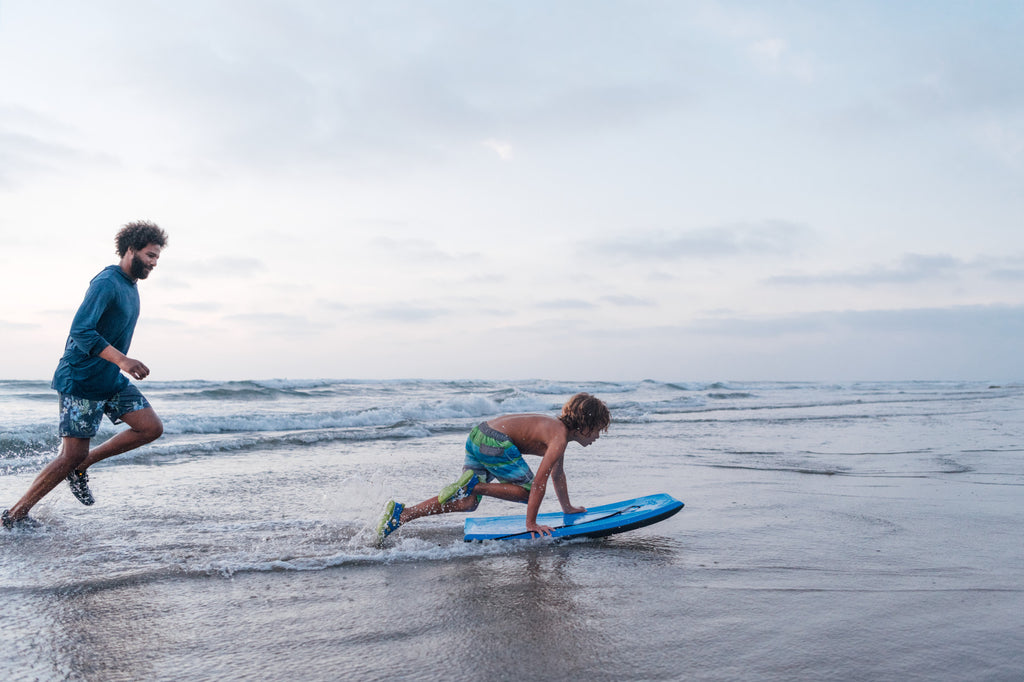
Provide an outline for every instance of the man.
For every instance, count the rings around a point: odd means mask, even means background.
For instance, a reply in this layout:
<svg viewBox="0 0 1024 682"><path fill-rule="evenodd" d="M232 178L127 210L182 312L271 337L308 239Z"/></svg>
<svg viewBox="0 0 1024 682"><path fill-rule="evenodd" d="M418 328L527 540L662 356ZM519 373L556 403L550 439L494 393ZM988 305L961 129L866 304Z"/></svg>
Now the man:
<svg viewBox="0 0 1024 682"><path fill-rule="evenodd" d="M121 261L116 265L110 265L93 278L73 321L64 354L60 360L51 385L59 394L61 450L56 458L42 470L23 497L1 516L3 528L32 527L40 525L28 515L29 510L63 480L68 480L73 494L85 505L94 504L86 470L98 461L135 449L158 438L163 432L162 422L141 392L122 372L138 380L145 379L151 371L143 362L127 356L140 309L137 280L146 279L155 266L168 239L163 230L151 222L140 221L125 225L116 235L116 251ZM97 433L104 414L115 424L125 422L129 427L90 451L90 441Z"/></svg>

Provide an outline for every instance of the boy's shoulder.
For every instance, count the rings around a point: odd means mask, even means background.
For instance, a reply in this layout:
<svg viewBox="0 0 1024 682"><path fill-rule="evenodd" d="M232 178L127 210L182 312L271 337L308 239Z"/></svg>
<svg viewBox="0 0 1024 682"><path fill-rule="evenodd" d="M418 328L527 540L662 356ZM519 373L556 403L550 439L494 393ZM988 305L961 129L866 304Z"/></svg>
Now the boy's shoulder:
<svg viewBox="0 0 1024 682"><path fill-rule="evenodd" d="M520 414L508 414L493 418L488 422L493 426L497 424L501 424L513 426L550 425L563 424L559 419L547 415L528 413L522 413Z"/></svg>
<svg viewBox="0 0 1024 682"><path fill-rule="evenodd" d="M536 414L510 414L492 419L488 422L491 427L505 434L522 449L523 445L529 443L546 442L556 439L564 439L567 435L567 429L561 420L546 415Z"/></svg>

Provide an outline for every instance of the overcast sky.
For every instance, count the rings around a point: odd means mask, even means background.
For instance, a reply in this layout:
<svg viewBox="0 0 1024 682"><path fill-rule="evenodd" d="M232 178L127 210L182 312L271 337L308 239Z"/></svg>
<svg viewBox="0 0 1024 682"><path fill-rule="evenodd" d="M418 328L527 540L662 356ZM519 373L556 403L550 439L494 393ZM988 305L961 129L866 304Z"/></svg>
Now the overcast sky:
<svg viewBox="0 0 1024 682"><path fill-rule="evenodd" d="M152 219L171 235L158 268L140 287L143 310L130 355L150 365L152 379L353 378L695 380L1024 379L1024 4L1016 1L825 2L547 1L344 2L336 0L0 1L0 379L50 379L89 278L114 261L113 235L126 221Z"/></svg>

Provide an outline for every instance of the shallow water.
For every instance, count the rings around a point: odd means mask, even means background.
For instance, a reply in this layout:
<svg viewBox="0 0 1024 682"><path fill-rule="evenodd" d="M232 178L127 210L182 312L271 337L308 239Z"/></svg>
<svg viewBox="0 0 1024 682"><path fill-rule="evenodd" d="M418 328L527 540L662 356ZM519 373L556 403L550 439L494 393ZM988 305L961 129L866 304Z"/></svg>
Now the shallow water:
<svg viewBox="0 0 1024 682"><path fill-rule="evenodd" d="M1019 539L1024 513L1024 386L950 383L864 384L558 384L544 382L338 382L143 384L168 429L158 443L91 469L96 506L82 507L61 487L33 510L43 530L0 534L0 582L4 627L0 629L0 673L6 679L165 680L245 679L435 679L736 680L1016 680L1024 668L1024 546ZM471 425L496 413L525 410L551 413L578 387L607 399L615 418L611 431L587 450L571 445L565 463L573 503L591 505L663 491L687 502L683 511L660 524L602 540L464 543L458 514L410 522L381 549L374 546L371 529L388 497L415 503L459 474L462 444ZM54 400L35 382L0 382L0 502L14 502L50 455ZM486 499L477 514L519 513L522 506Z"/></svg>

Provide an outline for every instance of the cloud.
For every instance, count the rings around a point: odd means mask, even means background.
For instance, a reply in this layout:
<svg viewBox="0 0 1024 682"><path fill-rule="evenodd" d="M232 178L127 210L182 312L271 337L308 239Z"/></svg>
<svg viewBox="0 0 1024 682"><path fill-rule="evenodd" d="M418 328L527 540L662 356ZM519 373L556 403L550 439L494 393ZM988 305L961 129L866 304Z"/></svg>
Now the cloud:
<svg viewBox="0 0 1024 682"><path fill-rule="evenodd" d="M1012 167L1019 168L1024 158L1024 120L1019 115L1012 117L990 114L985 121L977 125L975 136L982 148L999 158Z"/></svg>
<svg viewBox="0 0 1024 682"><path fill-rule="evenodd" d="M639 307L651 307L657 305L655 301L651 299L638 297L631 295L607 295L599 299L614 306L634 308Z"/></svg>
<svg viewBox="0 0 1024 682"><path fill-rule="evenodd" d="M812 60L806 57L794 55L787 40L775 37L756 40L748 46L748 51L756 65L763 70L772 74L789 75L803 82L810 82L814 80L816 73Z"/></svg>
<svg viewBox="0 0 1024 682"><path fill-rule="evenodd" d="M812 237L812 231L804 225L780 220L770 220L757 223L744 223L692 230L660 231L640 231L596 244L593 248L603 255L617 259L646 260L667 260L726 258L748 255L786 256L798 253Z"/></svg>
<svg viewBox="0 0 1024 682"><path fill-rule="evenodd" d="M780 275L766 278L763 283L784 286L816 286L829 285L859 287L911 284L934 281L951 282L973 274L996 281L1018 281L1024 279L1024 258L1017 256L982 256L970 260L958 258L947 254L921 254L909 253L904 255L893 265L876 265L843 271L803 274Z"/></svg>
<svg viewBox="0 0 1024 682"><path fill-rule="evenodd" d="M803 380L831 381L869 379L990 379L1005 381L1024 379L1024 359L1019 350L1024 328L1024 305L1008 306L960 306L889 310L839 310L772 316L760 316L724 313L677 324L655 325L617 325L580 323L560 317L538 323L502 329L504 337L514 339L507 350L512 358L519 348L531 348L539 362L538 373L546 369L554 376L571 376L599 363L603 368L603 377L684 379ZM563 352L566 338L588 338L585 347L574 346L572 354Z"/></svg>
<svg viewBox="0 0 1024 682"><path fill-rule="evenodd" d="M100 75L97 94L136 92L133 111L149 123L132 134L151 137L157 130L179 141L178 149L200 152L209 163L260 164L282 171L313 162L351 171L380 171L395 161L433 161L485 142L503 159L509 158L512 140L522 136L558 140L564 136L627 126L677 108L686 98L687 80L679 79L678 64L688 50L677 30L664 33L665 12L634 10L624 15L616 8L525 8L446 12L414 3L380 6L351 3L260 3L240 12L232 5L185 2L187 9L153 6L123 12L107 30L116 36L118 26L131 26L131 33L151 36L144 52L113 38L93 46L104 54L92 57L124 68L117 81ZM691 75L699 62L689 61Z"/></svg>
<svg viewBox="0 0 1024 682"><path fill-rule="evenodd" d="M85 162L98 166L112 166L115 160L109 155L82 150L56 141L53 136L45 137L29 134L3 130L4 124L0 117L0 187L14 188L23 183L28 176L36 174L62 172L70 165L78 165Z"/></svg>
<svg viewBox="0 0 1024 682"><path fill-rule="evenodd" d="M778 64L786 51L788 46L785 40L777 38L770 38L757 41L750 45L749 50L753 57L757 60L765 64L774 70L778 68Z"/></svg>
<svg viewBox="0 0 1024 682"><path fill-rule="evenodd" d="M193 260L175 261L171 267L176 274L193 274L208 277L251 277L270 270L262 259L251 258L218 257L200 260Z"/></svg>
<svg viewBox="0 0 1024 682"><path fill-rule="evenodd" d="M221 310L225 307L221 303L213 302L186 302L182 303L168 303L167 307L185 312L197 312L201 313L208 312L216 312Z"/></svg>
<svg viewBox="0 0 1024 682"><path fill-rule="evenodd" d="M796 312L822 308L916 307L1023 300L1024 254L1019 226L1024 44L1014 31L1024 10L1006 2L989 12L947 1L936 13L894 3L821 8L805 2L766 7L748 3L560 3L282 2L75 3L4 3L0 87L0 257L6 282L33 281L32 297L9 297L0 319L49 322L51 338L62 338L74 308L49 321L45 309L72 303L55 278L34 278L28 254L51 234L50 270L75 273L76 288L95 272L85 236L116 214L152 215L172 227L172 249L144 290L145 310L185 322L196 344L208 328L218 356L262 367L279 334L326 329L302 354L382 353L377 338L436 337L467 350L490 329L521 325L526 356L593 326L620 332L666 324L663 337L639 335L610 352L621 371L648 356L673 373L683 352L677 337L706 343L705 362L724 340L749 354L747 339L770 339L799 348L895 326L891 313ZM887 354L885 343L862 343L861 353ZM688 323L695 310L734 309ZM489 339L479 345L480 358L493 354ZM825 119L846 116L841 130Z"/></svg>
<svg viewBox="0 0 1024 682"><path fill-rule="evenodd" d="M501 160L506 161L512 158L513 146L508 142L495 139L487 139L482 144L487 148L493 151Z"/></svg>
<svg viewBox="0 0 1024 682"><path fill-rule="evenodd" d="M223 318L225 322L236 323L278 335L288 335L305 334L319 332L332 326L328 323L314 321L305 316L279 313L250 313L229 315ZM233 327L238 325L232 323Z"/></svg>
<svg viewBox="0 0 1024 682"><path fill-rule="evenodd" d="M1001 268L992 270L988 275L993 279L999 281L1004 281L1017 282L1024 281L1024 267L1019 268Z"/></svg>
<svg viewBox="0 0 1024 682"><path fill-rule="evenodd" d="M173 319L162 317L147 317L144 323L148 326L177 329L185 327L187 323L180 320Z"/></svg>
<svg viewBox="0 0 1024 682"><path fill-rule="evenodd" d="M866 286L896 284L906 284L938 279L947 279L958 276L967 266L962 260L943 254L935 255L905 254L896 266L874 266L870 268L840 272L799 275L782 275L768 278L764 281L769 284L800 286L809 285L825 285Z"/></svg>
<svg viewBox="0 0 1024 682"><path fill-rule="evenodd" d="M896 335L909 333L935 338L947 335L1012 339L1024 335L1024 305L968 305L934 308L824 311L765 317L727 317L699 319L686 326L687 330L703 334L720 335L749 339L813 334L866 333Z"/></svg>
<svg viewBox="0 0 1024 682"><path fill-rule="evenodd" d="M400 304L386 306L380 306L365 311L363 316L374 319L393 322L416 323L431 321L453 314L450 309L438 307Z"/></svg>
<svg viewBox="0 0 1024 682"><path fill-rule="evenodd" d="M537 304L537 308L556 310L588 310L596 307L593 303L579 299L555 299L541 302Z"/></svg>
<svg viewBox="0 0 1024 682"><path fill-rule="evenodd" d="M462 259L476 259L476 254L458 254L442 250L434 242L425 239L413 238L402 239L380 236L373 238L370 242L370 246L376 250L386 255L389 261L398 258L415 262L428 263L442 262L447 263Z"/></svg>
<svg viewBox="0 0 1024 682"><path fill-rule="evenodd" d="M317 306L326 309L330 314L352 310L352 306L347 302L325 299L321 299L317 301Z"/></svg>
<svg viewBox="0 0 1024 682"><path fill-rule="evenodd" d="M3 320L0 320L0 329L3 329L13 331L20 331L30 329L41 328L42 325L31 323L25 323L11 322Z"/></svg>

